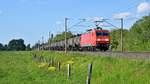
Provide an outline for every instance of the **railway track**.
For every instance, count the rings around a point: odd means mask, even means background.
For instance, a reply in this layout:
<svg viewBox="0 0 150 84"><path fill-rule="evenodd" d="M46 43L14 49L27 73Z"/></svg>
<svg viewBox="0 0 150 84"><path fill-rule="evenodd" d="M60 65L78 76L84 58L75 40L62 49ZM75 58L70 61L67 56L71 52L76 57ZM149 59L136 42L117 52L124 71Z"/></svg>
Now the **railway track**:
<svg viewBox="0 0 150 84"><path fill-rule="evenodd" d="M95 56L106 56L117 57L121 57L134 58L139 58L150 59L150 52L126 52L112 51L114 52L110 51L105 52L95 51L80 51L82 52L78 51L69 51L69 53L75 53L86 54L90 55L88 54Z"/></svg>

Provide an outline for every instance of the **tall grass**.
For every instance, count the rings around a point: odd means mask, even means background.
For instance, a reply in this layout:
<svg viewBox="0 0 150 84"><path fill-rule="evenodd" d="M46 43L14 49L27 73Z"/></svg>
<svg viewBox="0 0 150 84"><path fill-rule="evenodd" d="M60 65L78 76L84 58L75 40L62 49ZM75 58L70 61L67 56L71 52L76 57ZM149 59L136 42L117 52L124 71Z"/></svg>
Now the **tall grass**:
<svg viewBox="0 0 150 84"><path fill-rule="evenodd" d="M85 84L86 79L87 75L87 71L88 65L89 63L93 63L93 68L91 84L150 84L150 59L136 59L122 58L99 56L82 55L77 53L70 53L66 54L62 52L0 52L0 84ZM53 59L54 61L54 65L56 65L58 61L59 62L61 63L61 70L59 71L54 72L50 72L45 68L40 68L38 67L39 63L35 60L33 58L31 53L35 53L38 55L42 55L47 59ZM71 72L71 78L67 80L67 64L70 60L74 62L71 67L72 71Z"/></svg>

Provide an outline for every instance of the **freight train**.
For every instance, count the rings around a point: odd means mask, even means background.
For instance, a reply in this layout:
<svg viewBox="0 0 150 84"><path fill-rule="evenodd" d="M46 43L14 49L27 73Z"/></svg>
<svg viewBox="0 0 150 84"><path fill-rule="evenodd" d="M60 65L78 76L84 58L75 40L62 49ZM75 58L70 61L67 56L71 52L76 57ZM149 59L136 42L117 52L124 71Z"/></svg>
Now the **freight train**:
<svg viewBox="0 0 150 84"><path fill-rule="evenodd" d="M84 34L79 35L81 36L72 37L74 38L67 39L67 50L81 50L79 51L86 50L92 50L92 51L96 50L105 51L109 49L110 41L110 37L109 33L110 34L109 30L105 30L96 28L97 29L92 29L86 33ZM64 50L65 48L65 40L63 40L58 42L52 43L50 45L46 45L45 44L44 49L57 50Z"/></svg>

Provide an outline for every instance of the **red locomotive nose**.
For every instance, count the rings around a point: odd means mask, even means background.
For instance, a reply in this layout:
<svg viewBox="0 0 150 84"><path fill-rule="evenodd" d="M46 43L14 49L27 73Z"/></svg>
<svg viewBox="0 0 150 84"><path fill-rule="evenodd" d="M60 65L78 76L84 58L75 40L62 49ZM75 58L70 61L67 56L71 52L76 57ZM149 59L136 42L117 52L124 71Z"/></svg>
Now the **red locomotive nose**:
<svg viewBox="0 0 150 84"><path fill-rule="evenodd" d="M97 37L96 43L99 44L109 44L110 42L109 37Z"/></svg>
<svg viewBox="0 0 150 84"><path fill-rule="evenodd" d="M109 32L105 31L101 32L103 31L99 32L101 31L97 31L96 34L96 42L99 44L109 44L110 39L109 38Z"/></svg>

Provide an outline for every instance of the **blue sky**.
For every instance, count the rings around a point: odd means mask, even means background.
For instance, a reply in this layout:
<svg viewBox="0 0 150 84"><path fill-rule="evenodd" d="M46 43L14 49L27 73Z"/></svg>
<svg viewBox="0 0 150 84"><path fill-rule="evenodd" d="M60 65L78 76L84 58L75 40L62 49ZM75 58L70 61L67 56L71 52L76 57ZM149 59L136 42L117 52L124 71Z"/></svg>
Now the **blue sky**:
<svg viewBox="0 0 150 84"><path fill-rule="evenodd" d="M64 29L64 18L67 17L71 18L69 21L69 25L67 26L70 26L77 23L82 19L86 18L87 19L98 19L101 17L110 19L110 22L117 26L121 25L120 24L118 20L114 20L113 18L121 17L125 18L125 28L130 28L130 27L137 19L142 17L142 16L147 14L150 10L150 0L0 0L0 43L7 44L10 40L14 38L15 39L22 38L24 39L26 44L30 43L33 44L39 40L41 40L42 36L44 36L44 40L45 42L48 38L48 32L50 31L55 34L58 33L62 32ZM70 29L70 30L74 32L84 32L85 30L91 28L89 27L81 27L77 26ZM93 26L95 24L93 23L84 22L79 25L84 25L88 26L89 24ZM129 19L128 17L134 17L132 16L136 16L136 18ZM147 4L140 4L144 2Z"/></svg>

